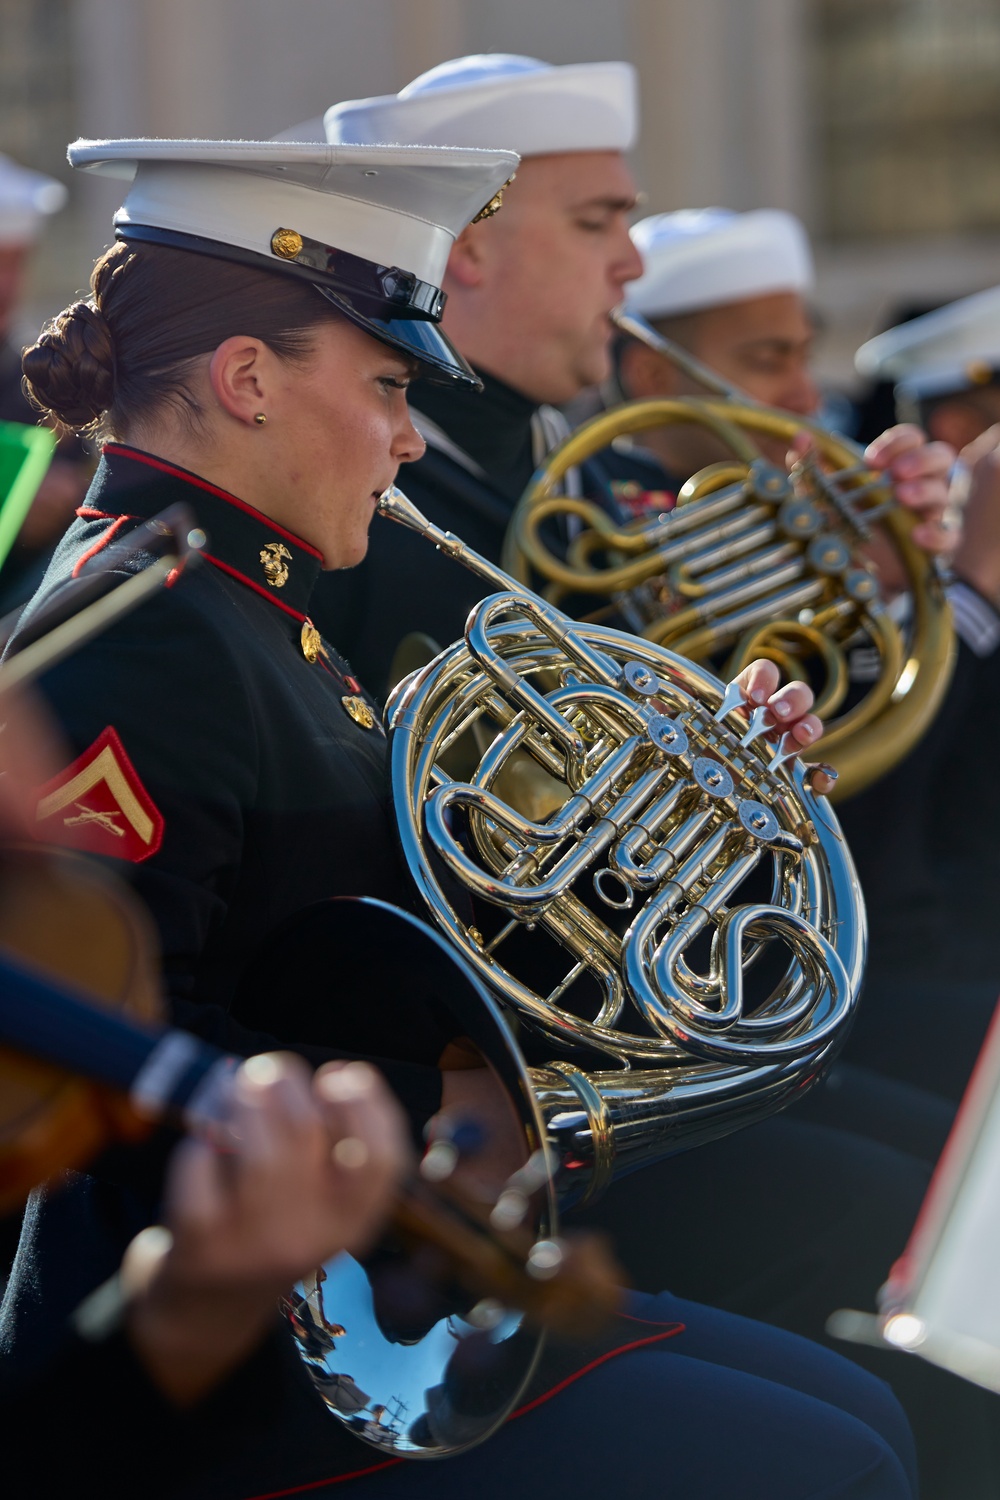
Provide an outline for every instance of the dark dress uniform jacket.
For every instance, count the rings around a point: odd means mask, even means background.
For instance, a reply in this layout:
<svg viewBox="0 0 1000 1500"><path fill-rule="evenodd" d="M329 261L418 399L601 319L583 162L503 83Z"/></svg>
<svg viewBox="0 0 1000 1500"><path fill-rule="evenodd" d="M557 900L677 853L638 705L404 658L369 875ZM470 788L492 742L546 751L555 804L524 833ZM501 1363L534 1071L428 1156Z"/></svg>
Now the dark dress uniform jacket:
<svg viewBox="0 0 1000 1500"><path fill-rule="evenodd" d="M334 651L310 664L300 645L310 593L320 570L320 554L249 508L183 471L132 450L110 446L79 518L65 537L21 629L87 559L178 499L189 503L208 538L206 561L46 676L40 685L68 744L67 768L40 790L38 833L116 859L152 912L163 950L172 1020L244 1056L281 1040L314 1060L363 1053L382 1065L418 1125L440 1105L440 1076L434 1066L449 1032L432 1014L401 1016L392 1043L406 1063L383 1059L380 1048L356 1042L365 1028L337 1010L337 955L331 954L326 983L309 990L296 976L294 937L282 935L282 923L322 898L365 894L400 904L406 896L386 793L384 738L377 723L364 729L342 700L364 701L359 686ZM158 1398L122 1342L80 1351L67 1321L82 1298L116 1270L126 1242L154 1216L166 1141L137 1159L116 1152L58 1193L34 1195L5 1301L0 1336L7 1382L40 1381L38 1397L58 1400L106 1382L100 1402L121 1403L120 1461L145 1440L166 1445L156 1483L164 1485L175 1459L185 1468L200 1444L248 1446L243 1484L215 1492L239 1494L369 1466L372 1455L325 1414L281 1328L258 1358L196 1418L182 1419ZM285 981L243 1000L243 980L259 961ZM261 557L274 544L288 573L281 587L268 583ZM70 1448L79 1422L56 1419Z"/></svg>
<svg viewBox="0 0 1000 1500"><path fill-rule="evenodd" d="M42 589L22 619L22 631L84 556L97 560L112 531L118 541L136 524L181 498L189 503L208 538L203 564L47 675L41 685L76 759L39 803L39 832L95 853L130 860L134 886L152 912L159 931L175 1021L245 1054L261 1042L239 1025L249 1008L240 993L260 957L281 970L281 925L318 899L366 894L399 904L406 900L385 776L385 741L377 721L365 728L347 709L364 699L360 686L331 648L311 663L300 645L309 597L320 570L319 554L248 507L158 460L110 446L81 515L62 542ZM133 831L129 801L100 818L101 791L70 795L109 730L113 754L128 784L151 803L154 832L148 845ZM295 995L295 953L284 955L285 984L266 1004L255 998L253 1019L261 1029L286 1041L316 1042L295 1029L324 1024L306 1015L307 1003ZM287 577L280 586L269 585L261 557L280 545ZM333 992L314 998L329 1034ZM439 1053L432 1036L423 1050L430 1065ZM435 1105L433 1095L413 1102Z"/></svg>
<svg viewBox="0 0 1000 1500"><path fill-rule="evenodd" d="M446 1012L409 994L387 1020L372 953L371 1016L338 1005L336 953L322 972L297 970L294 916L328 897L365 895L400 904L408 899L387 794L384 739L376 720L365 728L360 685L334 650L309 663L300 643L321 558L312 548L231 496L152 456L109 444L87 500L22 621L22 633L84 561L179 499L188 503L208 536L204 563L46 676L41 685L69 744L69 765L38 792L39 834L117 860L153 913L163 951L173 1021L244 1056L281 1042L314 1060L363 1054L383 1069L418 1129L441 1103L437 1059L452 1032ZM85 1345L74 1330L73 1310L116 1270L129 1239L154 1217L168 1139L141 1153L113 1152L56 1192L32 1195L0 1322L0 1377L8 1417L30 1445L40 1442L55 1411L61 1445L42 1465L48 1479L69 1479L83 1463L100 1463L103 1492L241 1499L384 1467L386 1459L348 1434L325 1410L281 1324L244 1367L193 1412L179 1413L157 1393L119 1332ZM571 1346L548 1355L532 1386L533 1398L585 1367L596 1349ZM635 1324L614 1325L596 1352L606 1354L635 1341ZM645 1342L670 1338L679 1325L657 1319ZM29 1465L18 1493L38 1494L38 1470Z"/></svg>

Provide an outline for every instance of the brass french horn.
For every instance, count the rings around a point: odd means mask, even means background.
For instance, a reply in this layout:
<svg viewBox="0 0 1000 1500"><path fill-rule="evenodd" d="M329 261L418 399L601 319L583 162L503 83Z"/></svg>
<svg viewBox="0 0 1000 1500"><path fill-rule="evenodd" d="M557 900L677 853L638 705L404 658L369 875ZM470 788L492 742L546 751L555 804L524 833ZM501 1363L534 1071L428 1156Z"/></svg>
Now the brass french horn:
<svg viewBox="0 0 1000 1500"><path fill-rule="evenodd" d="M817 710L827 722L821 754L839 770L838 798L858 792L887 772L917 744L936 713L949 683L955 652L950 610L935 564L912 540L913 519L895 500L887 480L867 467L857 445L791 413L764 406L728 384L641 319L619 312L612 317L620 331L651 346L715 394L711 396L628 402L588 421L560 445L539 469L514 512L505 542L503 565L522 583L540 576L552 601L583 596L614 605L647 638L697 662L726 660L725 674L734 675L756 656L771 657L789 676L811 677L817 687ZM560 493L566 473L622 436L669 424L694 422L711 430L733 453L733 461L710 465L686 481L673 511L618 525L594 503ZM913 603L912 624L905 634L889 612L863 550L877 530L887 538L901 561ZM754 436L790 441L806 429L814 448L790 474L764 461ZM858 644L875 649L879 670L863 695L843 712L849 686L847 651ZM579 529L563 556L546 539L546 522L570 516Z"/></svg>
<svg viewBox="0 0 1000 1500"><path fill-rule="evenodd" d="M383 495L379 509L482 577L493 591L471 612L464 637L398 685L387 707L393 796L404 858L433 922L507 1008L520 1019L561 1202L585 1200L623 1173L766 1116L816 1079L840 1047L858 999L867 937L863 901L841 830L793 746L771 744L762 708L749 714L739 687L649 641L574 621L428 520L395 488ZM447 770L449 750L471 731L484 748L476 770L460 781Z"/></svg>

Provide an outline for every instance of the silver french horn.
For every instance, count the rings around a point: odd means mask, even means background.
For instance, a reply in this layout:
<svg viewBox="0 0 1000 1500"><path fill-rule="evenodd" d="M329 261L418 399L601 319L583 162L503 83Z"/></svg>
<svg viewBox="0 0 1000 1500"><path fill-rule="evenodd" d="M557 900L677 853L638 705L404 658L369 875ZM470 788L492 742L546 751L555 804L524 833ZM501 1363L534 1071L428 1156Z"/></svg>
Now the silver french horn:
<svg viewBox="0 0 1000 1500"><path fill-rule="evenodd" d="M866 925L862 894L843 835L827 801L811 788L815 770L768 736L764 709L749 714L739 687L649 641L574 621L424 517L398 489L384 494L379 509L479 575L494 591L470 613L464 637L397 686L387 707L394 802L405 860L432 920L523 1026L522 1040L540 1064L529 1070L556 1165L560 1202L586 1201L621 1174L764 1117L819 1077L841 1046L857 1003L865 957ZM453 758L474 739L479 764L456 775Z"/></svg>
<svg viewBox="0 0 1000 1500"><path fill-rule="evenodd" d="M388 946L400 972L388 987L412 998L422 983L444 1002L505 1085L525 1131L526 1166L505 1186L490 1223L515 1222L533 1241L540 1274L551 1274L561 1254L557 1212L598 1194L613 1178L763 1118L817 1079L841 1046L857 1003L865 955L865 914L857 878L837 821L794 748L771 744L762 708L749 714L739 688L653 643L595 625L578 624L422 516L399 489L384 494L379 510L479 574L494 591L471 612L463 638L399 684L387 706L393 796L404 857L438 933L396 912L411 928ZM342 1255L297 1289L286 1309L301 1355L331 1413L388 1457L441 1458L483 1440L522 1397L541 1339L516 1313L468 1295L427 1314L414 1334L381 1304L378 1270ZM440 966L443 953L455 954L466 977L463 984ZM378 952L388 941L374 932L359 944L362 953ZM351 903L354 929L377 903ZM487 1382L476 1375L485 1352L494 1360ZM369 996L373 977L366 971L358 985Z"/></svg>

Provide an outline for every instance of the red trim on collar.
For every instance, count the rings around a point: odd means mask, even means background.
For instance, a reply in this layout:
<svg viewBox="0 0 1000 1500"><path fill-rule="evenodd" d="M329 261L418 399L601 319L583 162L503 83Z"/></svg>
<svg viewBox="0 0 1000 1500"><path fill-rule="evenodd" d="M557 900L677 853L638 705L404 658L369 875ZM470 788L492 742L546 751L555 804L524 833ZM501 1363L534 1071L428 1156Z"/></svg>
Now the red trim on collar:
<svg viewBox="0 0 1000 1500"><path fill-rule="evenodd" d="M75 513L78 518L86 520L97 519L102 519L113 520L117 518L114 513L105 512L89 506L83 505L76 509Z"/></svg>
<svg viewBox="0 0 1000 1500"><path fill-rule="evenodd" d="M257 520L318 560L322 561L322 553L299 537L231 493L215 486L189 471L123 444L109 443L103 446L102 453L118 454L144 464L158 471L183 480L223 500Z"/></svg>
<svg viewBox="0 0 1000 1500"><path fill-rule="evenodd" d="M121 528L135 518L126 515L122 515L114 519L102 537L79 557L74 565L71 575L74 579L78 577L82 570L88 562L110 544Z"/></svg>
<svg viewBox="0 0 1000 1500"><path fill-rule="evenodd" d="M205 561L213 565L242 584L253 590L270 603L282 610L301 624L308 618L305 614L295 610L271 593L258 583L240 572L234 567L203 550L200 555Z"/></svg>

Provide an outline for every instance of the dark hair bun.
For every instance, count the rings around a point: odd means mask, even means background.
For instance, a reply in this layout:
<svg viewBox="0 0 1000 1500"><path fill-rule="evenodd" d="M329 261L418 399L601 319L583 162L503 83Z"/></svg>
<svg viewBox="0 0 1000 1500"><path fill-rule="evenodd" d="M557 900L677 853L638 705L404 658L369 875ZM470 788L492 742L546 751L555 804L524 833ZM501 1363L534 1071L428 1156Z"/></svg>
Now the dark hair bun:
<svg viewBox="0 0 1000 1500"><path fill-rule="evenodd" d="M39 407L69 428L85 428L100 418L113 403L115 382L115 358L110 328L103 314L90 302L79 301L64 310L44 328L37 342L25 351L22 364L30 396Z"/></svg>

